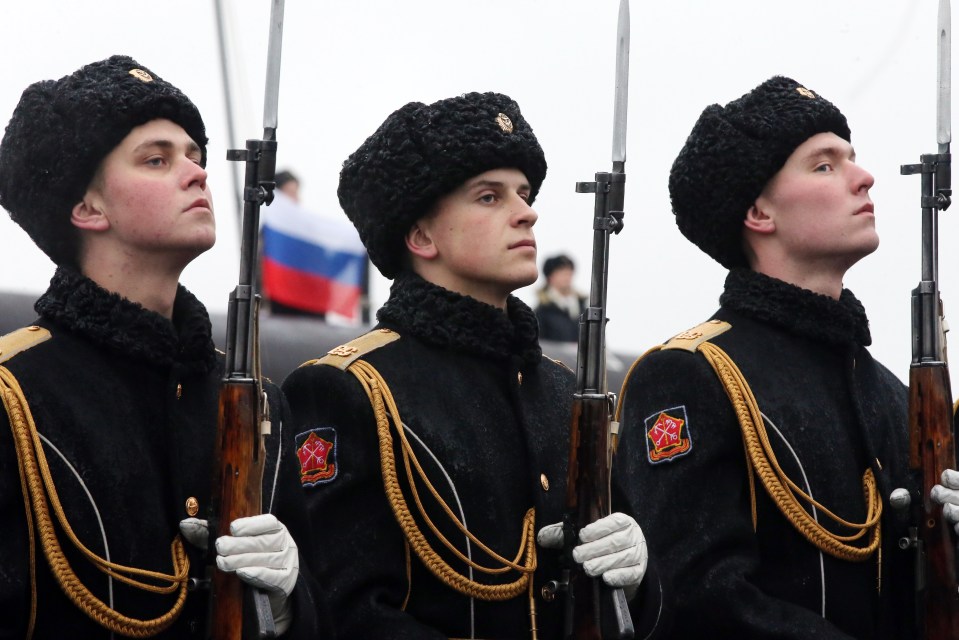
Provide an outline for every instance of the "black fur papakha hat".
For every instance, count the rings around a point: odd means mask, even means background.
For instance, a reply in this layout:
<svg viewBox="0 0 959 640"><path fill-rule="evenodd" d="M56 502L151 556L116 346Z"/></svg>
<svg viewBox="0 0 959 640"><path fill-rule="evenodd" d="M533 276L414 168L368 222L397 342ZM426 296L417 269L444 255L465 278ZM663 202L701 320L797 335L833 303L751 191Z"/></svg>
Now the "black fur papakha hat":
<svg viewBox="0 0 959 640"><path fill-rule="evenodd" d="M545 177L547 167L543 151L515 101L505 95L494 93L470 93L429 104L411 102L397 110L345 161L340 176L338 195L340 204L358 231L373 263L386 278L394 278L402 268L405 251L404 237L415 221L427 214L434 203L472 177L489 170L501 168L516 168L524 173L531 187L529 202L533 202Z"/></svg>
<svg viewBox="0 0 959 640"><path fill-rule="evenodd" d="M748 211L769 181L783 166L794 150L813 135L829 131L850 142L851 134L845 118L833 104L790 78L775 76L724 107L717 104L710 105L703 111L673 165L669 177L669 192L677 224L682 233L702 250L727 268L749 267L742 245L743 222Z"/></svg>
<svg viewBox="0 0 959 640"><path fill-rule="evenodd" d="M178 89L129 57L116 55L108 59L92 63L63 78L36 82L24 91L0 142L0 204L56 264L76 265L79 236L70 221L72 208L81 201L101 162L134 128L155 119L168 119L181 126L201 148L205 165L207 140L204 123L196 106Z"/></svg>

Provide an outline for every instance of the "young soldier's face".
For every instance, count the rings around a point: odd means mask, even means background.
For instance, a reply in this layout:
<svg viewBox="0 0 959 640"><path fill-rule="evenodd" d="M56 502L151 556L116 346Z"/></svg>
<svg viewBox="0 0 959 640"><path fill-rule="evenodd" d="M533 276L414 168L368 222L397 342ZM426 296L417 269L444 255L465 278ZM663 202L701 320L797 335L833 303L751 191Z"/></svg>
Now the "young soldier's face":
<svg viewBox="0 0 959 640"><path fill-rule="evenodd" d="M833 133L820 133L808 139L792 153L781 170L771 179L756 202L756 207L770 217L784 258L800 264L828 262L850 266L876 249L879 242L869 190L874 182L873 176L855 163L855 152L849 143Z"/></svg>
<svg viewBox="0 0 959 640"><path fill-rule="evenodd" d="M536 281L538 276L536 244L532 228L538 216L528 203L531 188L525 175L517 169L496 169L479 174L439 200L432 214L420 220L417 224L429 238L436 250L430 266L433 281L446 288L498 306L513 291Z"/></svg>
<svg viewBox="0 0 959 640"><path fill-rule="evenodd" d="M214 245L215 231L212 198L207 182L207 173L200 165L202 154L199 147L182 127L168 120L158 119L134 128L103 161L86 195L107 221L104 233L109 234L111 246L134 259L152 256L167 256L184 265Z"/></svg>

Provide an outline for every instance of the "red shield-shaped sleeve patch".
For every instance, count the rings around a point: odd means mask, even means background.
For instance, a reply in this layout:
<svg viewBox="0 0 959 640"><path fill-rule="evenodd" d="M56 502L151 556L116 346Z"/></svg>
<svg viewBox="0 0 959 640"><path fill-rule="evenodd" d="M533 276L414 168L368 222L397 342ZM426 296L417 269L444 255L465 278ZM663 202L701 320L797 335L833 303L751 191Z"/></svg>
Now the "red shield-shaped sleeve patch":
<svg viewBox="0 0 959 640"><path fill-rule="evenodd" d="M645 419L646 435L646 441L649 463L656 464L672 460L690 452L692 447L692 440L685 406L679 406L657 412Z"/></svg>
<svg viewBox="0 0 959 640"><path fill-rule="evenodd" d="M338 471L337 460L336 433L334 427L320 427L297 435L295 439L297 447L296 453L300 463L300 478L302 486L309 487L330 482L336 477Z"/></svg>

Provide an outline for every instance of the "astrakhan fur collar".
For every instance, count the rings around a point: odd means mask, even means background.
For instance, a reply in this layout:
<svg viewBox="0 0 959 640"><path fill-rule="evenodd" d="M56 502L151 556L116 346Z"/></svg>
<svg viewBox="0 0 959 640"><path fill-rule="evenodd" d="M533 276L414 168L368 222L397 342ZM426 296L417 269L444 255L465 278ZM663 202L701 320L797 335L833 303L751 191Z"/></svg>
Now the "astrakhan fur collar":
<svg viewBox="0 0 959 640"><path fill-rule="evenodd" d="M49 288L36 302L35 307L40 316L84 337L99 346L124 356L149 362L159 366L169 366L176 362L199 374L211 371L216 365L216 356L209 317L205 308L193 294L180 284L174 303L173 322L154 312L145 309L140 305L104 289L88 278L69 268L59 267L52 279Z"/></svg>
<svg viewBox="0 0 959 640"><path fill-rule="evenodd" d="M843 289L839 301L748 269L733 269L728 274L720 303L724 307L806 337L831 344L868 346L871 342L867 316L863 306L850 290Z"/></svg>
<svg viewBox="0 0 959 640"><path fill-rule="evenodd" d="M524 369L538 365L543 355L538 340L538 326L534 313L525 303L513 296L508 297L506 314L498 308L430 283L410 272L404 272L396 278L391 288L390 298L377 314L378 321L395 325L428 344L497 360L507 360L518 357Z"/></svg>

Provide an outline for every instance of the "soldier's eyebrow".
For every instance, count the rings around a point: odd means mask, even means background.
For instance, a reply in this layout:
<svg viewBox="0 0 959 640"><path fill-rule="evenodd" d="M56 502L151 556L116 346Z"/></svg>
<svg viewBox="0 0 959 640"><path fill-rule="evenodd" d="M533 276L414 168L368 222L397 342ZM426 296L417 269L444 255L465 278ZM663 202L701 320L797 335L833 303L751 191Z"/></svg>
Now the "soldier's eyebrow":
<svg viewBox="0 0 959 640"><path fill-rule="evenodd" d="M502 188L506 186L505 181L493 180L480 178L474 181L468 182L465 187L470 190L478 188ZM529 191L531 188L529 184L525 181L518 185L518 191Z"/></svg>
<svg viewBox="0 0 959 640"><path fill-rule="evenodd" d="M149 139L136 146L133 152L139 152L151 148L158 148L166 150L173 150L177 145L171 140L164 138L158 138L156 139ZM191 140L187 145L187 153L198 153L202 151L199 146L195 141Z"/></svg>
<svg viewBox="0 0 959 640"><path fill-rule="evenodd" d="M854 148L850 146L848 150L844 147L832 144L827 144L821 147L817 147L806 154L806 158L811 161L824 157L831 159L840 159L847 158L853 161L856 159L856 153Z"/></svg>

